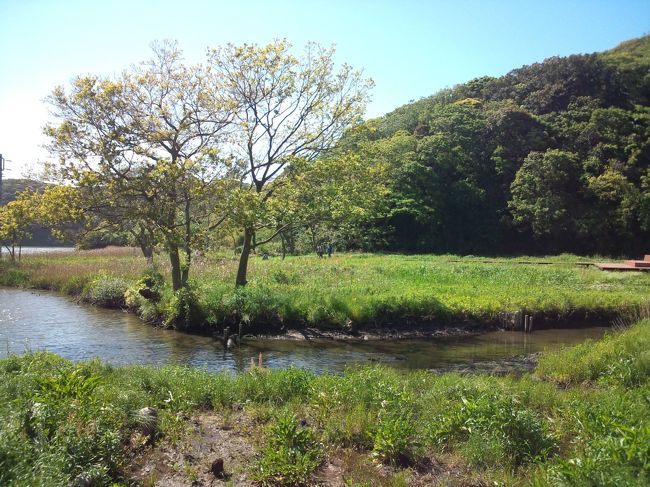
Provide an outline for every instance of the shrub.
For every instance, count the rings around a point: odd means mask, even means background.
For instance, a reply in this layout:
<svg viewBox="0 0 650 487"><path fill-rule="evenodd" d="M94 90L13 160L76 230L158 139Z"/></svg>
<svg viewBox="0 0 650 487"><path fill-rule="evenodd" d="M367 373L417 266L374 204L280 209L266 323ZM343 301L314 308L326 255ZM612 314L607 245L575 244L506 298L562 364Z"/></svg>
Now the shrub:
<svg viewBox="0 0 650 487"><path fill-rule="evenodd" d="M169 301L164 304L163 312L164 316L164 325L178 329L198 328L200 324L205 323L205 314L200 304L195 289L189 284L175 292Z"/></svg>
<svg viewBox="0 0 650 487"><path fill-rule="evenodd" d="M84 290L82 296L83 300L95 305L110 308L119 308L125 306L125 293L129 286L129 282L123 278L101 273L89 283Z"/></svg>

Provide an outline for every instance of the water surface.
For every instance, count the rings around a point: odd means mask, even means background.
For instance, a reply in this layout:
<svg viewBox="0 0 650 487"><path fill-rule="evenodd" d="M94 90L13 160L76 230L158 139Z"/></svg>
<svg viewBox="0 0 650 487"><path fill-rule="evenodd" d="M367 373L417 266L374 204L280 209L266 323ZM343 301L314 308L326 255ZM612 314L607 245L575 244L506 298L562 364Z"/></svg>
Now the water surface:
<svg viewBox="0 0 650 487"><path fill-rule="evenodd" d="M134 315L121 311L101 309L76 303L68 298L51 293L0 288L0 356L28 351L47 350L76 361L96 357L113 364L183 364L215 370L243 371L262 352L265 366L274 367L298 366L320 373L342 371L347 365L374 363L382 363L406 369L452 368L461 364L504 359L579 343L589 338L599 338L605 331L604 327L578 329L542 330L529 334L501 331L472 336L406 340L362 341L336 342L329 340L300 341L269 339L246 339L242 346L232 351L224 351L221 341L210 337L187 334L171 330L161 330L144 324Z"/></svg>

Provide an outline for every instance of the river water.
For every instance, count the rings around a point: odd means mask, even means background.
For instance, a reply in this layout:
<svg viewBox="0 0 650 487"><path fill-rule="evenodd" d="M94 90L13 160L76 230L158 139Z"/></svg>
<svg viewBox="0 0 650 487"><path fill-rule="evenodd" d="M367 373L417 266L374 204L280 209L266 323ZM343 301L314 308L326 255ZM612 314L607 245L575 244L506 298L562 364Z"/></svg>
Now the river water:
<svg viewBox="0 0 650 487"><path fill-rule="evenodd" d="M407 340L361 341L336 342L329 340L302 341L270 339L246 339L241 346L232 351L224 351L222 343L212 337L187 334L171 330L161 330L142 323L136 316L122 311L108 310L78 304L63 296L45 292L0 288L0 357L27 351L47 350L76 361L97 357L112 364L182 364L214 370L243 371L250 365L251 358L257 361L260 351L266 367L303 367L319 373L340 372L348 365L374 363L381 363L404 369L453 369L461 365L501 360L578 343L590 338L599 338L605 331L604 327L537 331L531 334L500 331L471 336Z"/></svg>

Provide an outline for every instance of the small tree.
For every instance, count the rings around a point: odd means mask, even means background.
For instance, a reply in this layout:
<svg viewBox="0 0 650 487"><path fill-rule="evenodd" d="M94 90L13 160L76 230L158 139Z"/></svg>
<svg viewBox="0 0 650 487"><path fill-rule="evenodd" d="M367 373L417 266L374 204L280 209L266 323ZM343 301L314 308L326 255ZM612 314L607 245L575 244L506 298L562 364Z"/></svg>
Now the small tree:
<svg viewBox="0 0 650 487"><path fill-rule="evenodd" d="M12 263L20 261L22 242L31 237L30 227L37 222L38 214L38 194L27 190L17 195L16 199L3 206L0 206L0 241L4 247L8 250Z"/></svg>
<svg viewBox="0 0 650 487"><path fill-rule="evenodd" d="M209 186L220 173L221 165L215 148L219 139L230 120L230 111L219 95L219 88L214 78L200 66L185 66L182 62L182 53L174 43L167 42L153 46L154 58L113 79L92 76L76 78L68 92L59 86L48 99L60 124L46 126L45 132L51 138L50 151L59 156L58 173L61 179L73 183L85 198L84 209L114 224L126 223L130 227L137 221L147 232L156 232L149 240L160 240L169 254L173 289L178 290L187 283L195 238L193 231L196 222L203 220L201 211L209 208L202 204Z"/></svg>
<svg viewBox="0 0 650 487"><path fill-rule="evenodd" d="M276 41L265 46L252 45L230 46L211 50L210 64L223 82L226 96L237 105L231 141L233 153L246 166L238 197L240 206L237 217L245 232L236 281L237 286L246 285L249 256L254 247L263 243L254 241L255 231L266 227L273 228L274 222L269 220L265 209L269 201L275 197L278 184L270 184L297 160L314 160L335 143L345 129L358 121L364 112L372 82L346 64L336 70L333 59L334 48L327 49L313 43L308 43L301 59L291 54L291 45L285 41ZM275 228L270 238L276 237L283 229Z"/></svg>

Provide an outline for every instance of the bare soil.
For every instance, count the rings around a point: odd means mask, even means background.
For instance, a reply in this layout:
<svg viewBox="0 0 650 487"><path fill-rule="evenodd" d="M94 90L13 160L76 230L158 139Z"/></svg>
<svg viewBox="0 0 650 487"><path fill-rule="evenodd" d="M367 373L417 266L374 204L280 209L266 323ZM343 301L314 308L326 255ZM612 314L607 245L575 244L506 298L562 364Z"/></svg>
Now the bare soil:
<svg viewBox="0 0 650 487"><path fill-rule="evenodd" d="M235 412L226 416L215 412L206 412L187 419L186 429L176 442L164 441L143 447L143 439L135 433L131 443L134 449L134 461L127 470L125 477L128 483L144 487L169 487L258 486L257 482L251 480L248 473L255 460L258 441L262 426L254 421L243 412ZM323 487L343 487L354 485L385 487L397 485L405 485L417 487L434 485L457 486L484 485L480 482L467 482L468 469L457 459L449 457L439 460L432 457L423 458L418 463L407 468L398 468L374 462L368 452L362 452L349 448L340 448L328 452L327 458L314 476L312 485ZM223 459L224 474L216 477L210 469L215 459Z"/></svg>

